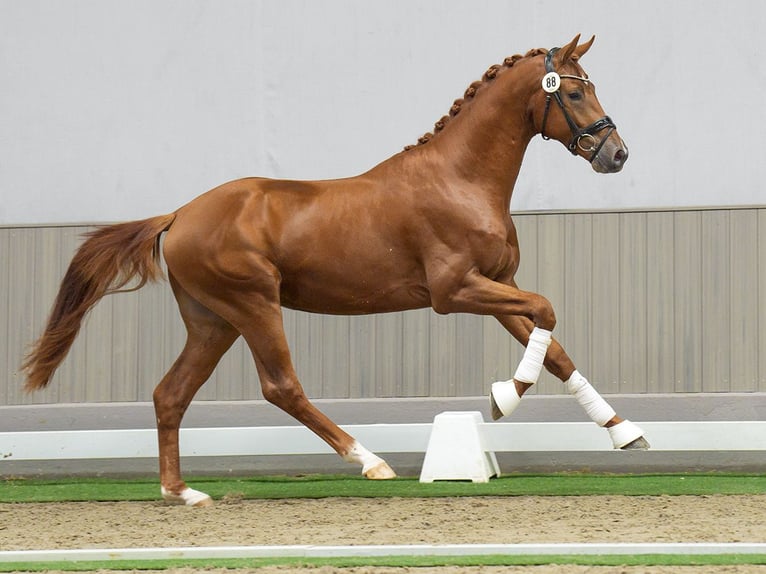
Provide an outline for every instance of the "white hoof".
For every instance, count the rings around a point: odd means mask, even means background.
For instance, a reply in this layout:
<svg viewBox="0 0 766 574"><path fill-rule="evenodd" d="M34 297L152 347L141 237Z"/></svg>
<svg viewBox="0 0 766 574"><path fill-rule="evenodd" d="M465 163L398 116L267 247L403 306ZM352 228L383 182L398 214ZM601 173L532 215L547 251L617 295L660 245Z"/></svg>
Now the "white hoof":
<svg viewBox="0 0 766 574"><path fill-rule="evenodd" d="M623 421L611 427L607 428L615 449L620 449L643 436L643 430L629 420L623 420Z"/></svg>
<svg viewBox="0 0 766 574"><path fill-rule="evenodd" d="M376 480L386 480L396 478L396 474L386 462L381 460L381 462L375 466L363 472L363 474L367 479Z"/></svg>
<svg viewBox="0 0 766 574"><path fill-rule="evenodd" d="M161 487L162 496L165 502L176 505L184 505L198 507L212 506L213 502L210 496L204 493L187 487L178 494L175 494L165 489L165 487Z"/></svg>
<svg viewBox="0 0 766 574"><path fill-rule="evenodd" d="M359 443L355 441L350 449L343 457L347 462L362 464L362 475L369 479L373 479L377 480L395 478L396 474L394 472L384 460L368 450Z"/></svg>
<svg viewBox="0 0 766 574"><path fill-rule="evenodd" d="M517 408L521 400L516 389L515 381L512 379L508 381L496 382L492 384L490 395L492 414L493 420L497 420L503 416L508 416Z"/></svg>

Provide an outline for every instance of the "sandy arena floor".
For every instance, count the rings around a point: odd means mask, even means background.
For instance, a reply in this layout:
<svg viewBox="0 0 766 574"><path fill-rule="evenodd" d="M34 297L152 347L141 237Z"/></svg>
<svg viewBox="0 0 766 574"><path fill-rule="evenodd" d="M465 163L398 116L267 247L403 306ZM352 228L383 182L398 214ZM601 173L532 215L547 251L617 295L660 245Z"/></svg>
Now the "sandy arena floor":
<svg viewBox="0 0 766 574"><path fill-rule="evenodd" d="M766 541L766 496L715 496L481 497L473 498L401 499L239 500L233 497L208 508L171 507L158 502L21 504L0 504L0 550L22 549L177 546L329 544L341 545L368 544L574 542L761 542ZM336 572L347 574L486 572L509 572L627 572L706 572L710 569L642 567L556 567L433 569L362 568L345 569L317 568L304 570L313 574ZM715 572L766 573L766 566L732 566ZM260 574L291 572L296 569L268 568L256 570Z"/></svg>

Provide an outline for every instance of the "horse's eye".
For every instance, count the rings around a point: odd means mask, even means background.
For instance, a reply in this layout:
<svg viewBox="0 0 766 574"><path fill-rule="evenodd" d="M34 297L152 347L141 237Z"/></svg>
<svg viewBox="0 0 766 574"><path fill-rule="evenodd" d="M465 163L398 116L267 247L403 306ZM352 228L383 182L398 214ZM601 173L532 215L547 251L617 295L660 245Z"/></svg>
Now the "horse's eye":
<svg viewBox="0 0 766 574"><path fill-rule="evenodd" d="M573 101L577 101L582 100L583 96L582 92L574 91L569 93L568 94L568 98Z"/></svg>

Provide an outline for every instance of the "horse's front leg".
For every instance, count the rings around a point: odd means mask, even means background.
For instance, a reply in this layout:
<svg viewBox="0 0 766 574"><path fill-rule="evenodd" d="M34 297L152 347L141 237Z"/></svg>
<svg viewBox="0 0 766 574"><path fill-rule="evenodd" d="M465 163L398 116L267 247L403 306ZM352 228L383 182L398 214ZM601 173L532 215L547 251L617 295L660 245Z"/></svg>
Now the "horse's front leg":
<svg viewBox="0 0 766 574"><path fill-rule="evenodd" d="M552 331L556 323L555 314L549 301L538 294L520 290L511 278L506 282L493 281L474 270L465 275L456 289L445 282L440 291L438 283L432 290L432 298L436 312L463 312L494 315L526 348L521 361L512 379L492 384L491 396L493 418L510 415L520 403L521 397L528 388L535 384L544 365L564 382L567 388L594 422L608 428L615 448L648 448L648 444L642 437L644 432L631 422L618 418L615 412L580 373L576 371L574 365L561 346L552 339Z"/></svg>
<svg viewBox="0 0 766 574"><path fill-rule="evenodd" d="M563 348L556 340L552 339L544 360L545 368L564 383L566 389L577 400L591 420L600 426L607 428L615 448L627 449L648 449L650 444L643 438L643 431L635 424L618 416L614 410L586 379L576 369L574 364ZM498 321L524 346L528 346L529 337L535 327L529 320L518 316L497 316ZM498 387L505 388L511 386L519 398L533 385L512 380L493 384L493 390ZM504 412L496 405L496 401L492 398L493 410L492 416L495 420L511 412Z"/></svg>
<svg viewBox="0 0 766 574"><path fill-rule="evenodd" d="M538 294L521 290L511 281L507 283L495 281L481 274L475 267L464 274L453 272L440 273L429 283L432 305L435 311L442 313L462 312L484 315L523 317L531 327L525 334L526 350L512 380L493 384L491 395L494 419L509 414L518 406L521 396L528 387L536 383L543 366L556 322L555 314L549 300Z"/></svg>

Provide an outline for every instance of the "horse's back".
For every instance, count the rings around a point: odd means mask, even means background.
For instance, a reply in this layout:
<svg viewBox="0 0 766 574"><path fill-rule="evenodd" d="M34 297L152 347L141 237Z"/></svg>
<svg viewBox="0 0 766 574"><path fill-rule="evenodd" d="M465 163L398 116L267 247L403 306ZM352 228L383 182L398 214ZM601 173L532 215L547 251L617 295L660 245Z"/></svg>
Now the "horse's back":
<svg viewBox="0 0 766 574"><path fill-rule="evenodd" d="M346 314L369 313L427 306L429 301L415 247L407 243L406 218L393 215L403 207L393 200L391 205L384 204L373 180L360 176L342 180L298 181L251 178L229 182L202 195L180 209L165 241L164 254L171 274L213 286L226 279L237 281L262 281L264 273L279 284L281 302L286 306L309 311Z"/></svg>

